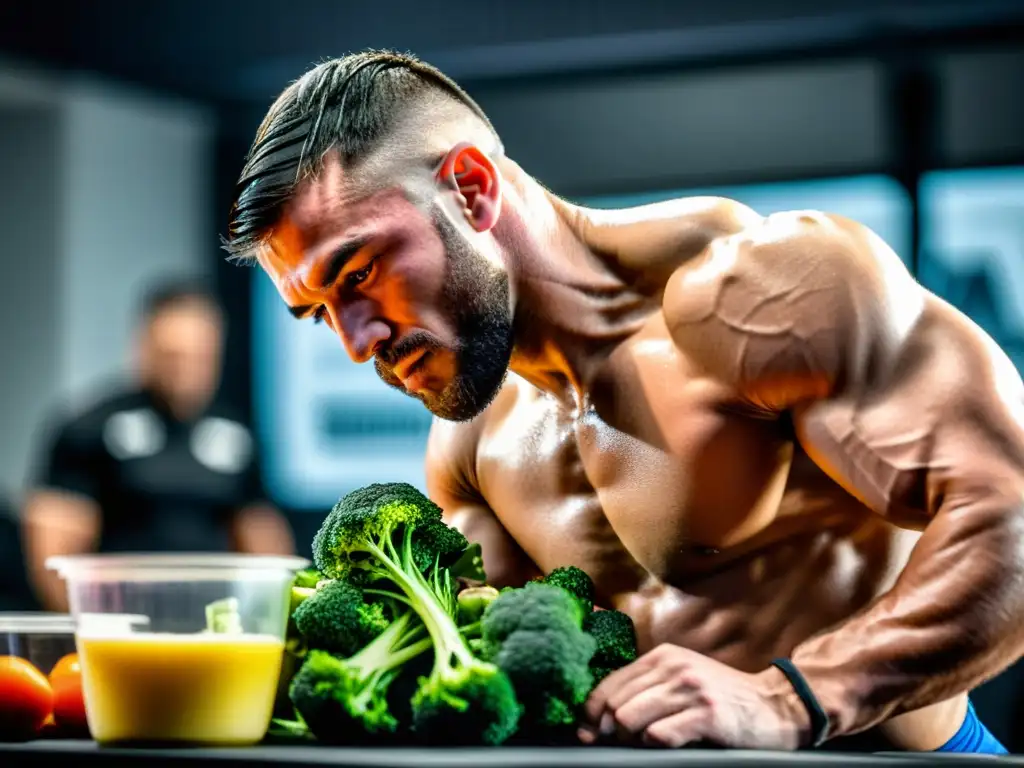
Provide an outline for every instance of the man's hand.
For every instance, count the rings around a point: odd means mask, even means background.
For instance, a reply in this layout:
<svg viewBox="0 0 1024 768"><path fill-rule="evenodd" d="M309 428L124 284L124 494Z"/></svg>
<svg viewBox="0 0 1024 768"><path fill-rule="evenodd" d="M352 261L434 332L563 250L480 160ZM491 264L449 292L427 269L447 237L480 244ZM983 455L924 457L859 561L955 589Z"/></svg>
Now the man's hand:
<svg viewBox="0 0 1024 768"><path fill-rule="evenodd" d="M693 651L665 643L631 664L612 673L597 686L585 706L586 725L580 729L579 738L585 743L593 743L600 738L613 738L643 745L676 748L699 741L732 748L784 750L798 749L809 737L809 717L785 677L774 668L759 674L742 672Z"/></svg>

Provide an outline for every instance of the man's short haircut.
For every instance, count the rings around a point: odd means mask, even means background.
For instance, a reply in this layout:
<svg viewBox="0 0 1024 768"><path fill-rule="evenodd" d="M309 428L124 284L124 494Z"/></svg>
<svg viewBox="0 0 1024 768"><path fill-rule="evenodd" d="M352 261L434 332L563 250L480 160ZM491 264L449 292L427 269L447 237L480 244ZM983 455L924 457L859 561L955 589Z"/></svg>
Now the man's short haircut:
<svg viewBox="0 0 1024 768"><path fill-rule="evenodd" d="M344 167L349 167L372 152L427 95L441 96L460 104L482 121L497 140L497 133L483 111L463 89L436 68L412 56L389 51L368 51L323 62L290 85L271 107L258 130L237 183L225 247L232 260L247 260L263 244L301 183L320 172L326 153L336 150Z"/></svg>
<svg viewBox="0 0 1024 768"><path fill-rule="evenodd" d="M140 317L145 322L149 322L164 311L190 302L203 302L221 315L221 306L216 293L206 281L193 277L176 277L163 280L150 286L143 295L140 306Z"/></svg>

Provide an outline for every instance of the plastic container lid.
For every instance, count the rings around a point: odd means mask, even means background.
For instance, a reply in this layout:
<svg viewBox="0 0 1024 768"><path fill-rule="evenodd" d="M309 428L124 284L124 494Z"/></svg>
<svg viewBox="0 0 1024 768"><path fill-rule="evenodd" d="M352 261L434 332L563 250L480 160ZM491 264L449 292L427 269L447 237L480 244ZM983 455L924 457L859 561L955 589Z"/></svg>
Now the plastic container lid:
<svg viewBox="0 0 1024 768"><path fill-rule="evenodd" d="M73 555L47 558L45 565L47 569L57 571L62 578L82 577L96 581L156 581L256 579L262 577L279 578L282 572L296 572L311 565L309 560L300 557L210 553L178 554Z"/></svg>
<svg viewBox="0 0 1024 768"><path fill-rule="evenodd" d="M73 634L75 630L75 622L71 614L37 612L35 613L0 613L0 634Z"/></svg>

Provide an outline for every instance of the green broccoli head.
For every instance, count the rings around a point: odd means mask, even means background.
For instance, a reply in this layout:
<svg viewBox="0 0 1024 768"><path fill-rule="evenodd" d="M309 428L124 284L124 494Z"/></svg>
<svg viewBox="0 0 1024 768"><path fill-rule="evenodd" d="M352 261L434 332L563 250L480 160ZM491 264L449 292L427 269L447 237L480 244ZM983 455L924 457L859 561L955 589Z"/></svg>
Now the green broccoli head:
<svg viewBox="0 0 1024 768"><path fill-rule="evenodd" d="M289 690L289 697L297 713L309 730L319 741L329 744L343 743L349 735L344 727L338 726L350 720L346 712L343 699L339 692L344 690L348 677L348 671L341 661L323 651L312 651L307 656L304 663L292 680Z"/></svg>
<svg viewBox="0 0 1024 768"><path fill-rule="evenodd" d="M413 698L414 728L420 742L430 745L462 746L479 745L495 746L503 743L515 733L522 713L522 709L509 678L498 668L488 663L479 662L422 680L419 689Z"/></svg>
<svg viewBox="0 0 1024 768"><path fill-rule="evenodd" d="M443 523L441 509L413 486L405 483L371 484L349 493L337 503L324 521L313 540L313 556L316 567L328 577L370 581L388 576L379 561L379 553L397 554L400 536L410 535L413 561L421 570L426 570L436 563L443 565L456 561L469 546L463 534Z"/></svg>
<svg viewBox="0 0 1024 768"><path fill-rule="evenodd" d="M627 614L614 610L594 611L586 617L583 628L596 642L596 649L591 664L591 670L596 684L613 671L631 663L639 657L635 627L632 620Z"/></svg>
<svg viewBox="0 0 1024 768"><path fill-rule="evenodd" d="M461 532L440 520L432 521L420 527L413 538L413 555L415 563L423 572L436 564L446 568L453 567L467 551L470 546L468 541Z"/></svg>
<svg viewBox="0 0 1024 768"><path fill-rule="evenodd" d="M391 622L391 618L383 603L368 600L361 589L344 581L329 581L300 604L293 615L296 627L306 642L308 648L326 651L346 657L354 654L383 632Z"/></svg>
<svg viewBox="0 0 1024 768"><path fill-rule="evenodd" d="M420 652L432 649L434 662L429 675L423 678L411 703L416 733L434 735L445 731L476 743L496 743L513 731L520 713L509 680L497 667L475 658L457 624L456 582L448 567L464 554L468 546L464 537L443 523L440 509L408 484L376 484L351 493L336 505L314 538L313 553L317 567L329 577L367 584L366 592L385 596L408 609L407 617L416 616L417 629L425 629L429 639L420 642ZM346 663L363 668L363 697L388 686L402 663L397 659L403 654L372 652L365 649ZM356 713L363 711L355 694L346 693L347 706ZM465 725L450 726L452 719L476 724L470 731ZM393 631L394 624L370 645L381 648L381 638ZM379 676L383 669L389 670L387 679Z"/></svg>
<svg viewBox="0 0 1024 768"><path fill-rule="evenodd" d="M511 633L522 630L545 630L555 628L563 629L567 632L572 628L581 629L584 618L578 601L562 589L539 582L529 582L521 588L502 590L497 598L488 605L481 620L483 637L486 641L501 644Z"/></svg>
<svg viewBox="0 0 1024 768"><path fill-rule="evenodd" d="M589 665L595 649L595 640L580 630L568 631L562 627L545 630L522 630L513 633L502 643L494 661L509 677L519 697L526 703L541 701L547 698L555 698L572 705L582 704L593 687L593 680Z"/></svg>
<svg viewBox="0 0 1024 768"><path fill-rule="evenodd" d="M565 566L554 569L545 577L540 580L544 583L563 588L579 601L584 615L590 614L593 610L595 590L594 583L587 573L575 566Z"/></svg>
<svg viewBox="0 0 1024 768"><path fill-rule="evenodd" d="M524 709L521 725L522 732L532 739L545 741L547 732L575 722L578 707L583 703L594 685L590 665L597 642L583 631L580 602L561 588L533 581L522 588L503 592L487 608L481 621L482 644L497 666L507 674Z"/></svg>

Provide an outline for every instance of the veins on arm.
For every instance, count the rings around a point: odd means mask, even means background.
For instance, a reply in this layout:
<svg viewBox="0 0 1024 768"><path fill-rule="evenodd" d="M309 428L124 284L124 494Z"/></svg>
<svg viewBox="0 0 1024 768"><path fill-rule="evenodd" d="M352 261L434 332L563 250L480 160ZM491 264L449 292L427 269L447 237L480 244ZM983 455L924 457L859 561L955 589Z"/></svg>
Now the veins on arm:
<svg viewBox="0 0 1024 768"><path fill-rule="evenodd" d="M774 413L791 412L800 444L825 473L869 508L895 524L924 531L896 585L868 609L796 648L793 658L828 711L833 735L858 732L895 714L951 698L1003 671L1024 649L1024 491L1024 384L1008 359L979 327L922 289L883 242L862 227L835 217L791 214L768 219L762 230L720 245L696 270L676 276L666 295L666 321L679 347L707 372L734 387L737 397Z"/></svg>
<svg viewBox="0 0 1024 768"><path fill-rule="evenodd" d="M665 319L677 345L711 376L736 388L737 396L768 411L782 411L801 401L823 397L836 390L852 372L862 339L857 328L863 308L839 265L852 236L842 232L831 218L808 214L785 214L767 218L754 228L713 243L701 258L677 271L665 291Z"/></svg>

